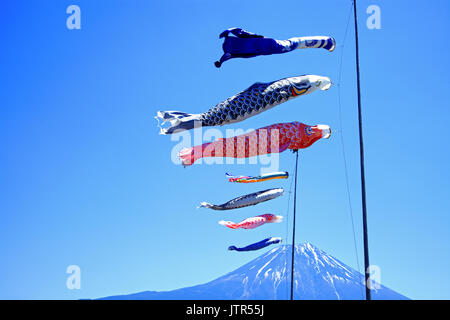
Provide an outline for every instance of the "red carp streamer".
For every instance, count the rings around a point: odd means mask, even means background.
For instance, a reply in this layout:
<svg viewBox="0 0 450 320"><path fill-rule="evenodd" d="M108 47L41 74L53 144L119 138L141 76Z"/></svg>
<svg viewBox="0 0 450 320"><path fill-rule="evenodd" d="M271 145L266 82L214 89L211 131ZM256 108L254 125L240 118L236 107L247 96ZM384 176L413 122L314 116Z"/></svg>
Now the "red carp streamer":
<svg viewBox="0 0 450 320"><path fill-rule="evenodd" d="M240 228L245 229L253 229L267 223L277 223L281 222L283 217L282 216L278 216L271 214L265 214L254 217L248 218L238 223L236 223L229 221L219 221L219 224L226 226L232 229L236 229Z"/></svg>
<svg viewBox="0 0 450 320"><path fill-rule="evenodd" d="M292 122L288 123L281 123L275 124L255 130L246 134L228 138L221 138L216 141L209 143L182 150L179 155L183 165L187 166L191 165L200 158L213 157L221 157L246 158L255 156L282 152L288 149L294 150L306 148L312 145L313 143L322 138L329 138L331 131L329 126L323 125L310 126L299 122Z"/></svg>

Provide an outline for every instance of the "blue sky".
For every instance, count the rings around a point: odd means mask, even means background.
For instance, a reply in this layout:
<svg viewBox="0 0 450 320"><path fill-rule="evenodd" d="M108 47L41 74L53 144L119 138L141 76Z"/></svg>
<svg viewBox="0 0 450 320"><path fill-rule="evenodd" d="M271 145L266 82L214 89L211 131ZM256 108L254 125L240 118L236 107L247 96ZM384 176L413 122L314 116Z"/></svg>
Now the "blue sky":
<svg viewBox="0 0 450 320"><path fill-rule="evenodd" d="M247 185L229 184L224 173L258 174L259 165L200 165L184 168L171 163L171 152L177 142L159 134L154 116L158 110L179 110L197 114L258 81L264 82L304 74L325 75L338 82L341 54L343 60L341 82L329 90L298 98L229 128L257 128L279 122L299 121L310 124L329 124L334 135L301 152L298 191L297 242L308 241L357 269L347 193L340 135L344 135L351 198L361 267L362 244L353 24L349 26L345 47L343 42L351 1L284 1L282 6L270 1L116 1L45 1L3 1L0 5L2 80L0 119L0 294L1 299L67 299L90 298L149 290L168 290L211 281L262 254L227 252L228 245L246 245L272 235L290 239L289 224L270 225L254 230L228 230L216 223L223 218L235 221L266 212L287 216L289 194L258 206L224 213L195 208L202 201L221 203L239 195L273 187L290 188L291 179ZM448 1L426 2L359 0L361 78L364 127L370 252L371 263L381 267L381 283L413 299L449 299L450 227L449 203L450 179L447 125L450 119L447 97L449 86ZM212 64L222 55L219 33L233 26L280 39L305 35L333 35L339 45L333 54L323 50L302 50L283 55L227 61L220 70ZM73 3L81 6L81 30L66 29L66 7ZM380 6L382 30L369 30L365 25L367 7L372 4ZM81 267L81 290L66 289L66 267L75 264ZM295 156L289 151L280 155L280 169L292 172ZM343 127L339 126L338 95L341 91Z"/></svg>

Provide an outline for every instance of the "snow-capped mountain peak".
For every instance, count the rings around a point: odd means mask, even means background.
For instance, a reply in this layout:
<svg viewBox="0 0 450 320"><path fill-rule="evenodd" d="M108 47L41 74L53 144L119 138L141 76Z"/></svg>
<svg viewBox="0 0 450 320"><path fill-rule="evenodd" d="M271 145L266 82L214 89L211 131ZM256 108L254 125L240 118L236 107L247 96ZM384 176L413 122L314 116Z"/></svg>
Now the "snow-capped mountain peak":
<svg viewBox="0 0 450 320"><path fill-rule="evenodd" d="M129 295L108 297L106 299L242 299L290 299L291 269L292 245L282 245L268 251L257 258L239 268L212 281L201 285L164 292L148 291ZM364 276L337 259L309 243L295 245L294 286L294 299L364 299ZM378 285L372 292L372 299L407 299L406 297L393 291L382 285Z"/></svg>

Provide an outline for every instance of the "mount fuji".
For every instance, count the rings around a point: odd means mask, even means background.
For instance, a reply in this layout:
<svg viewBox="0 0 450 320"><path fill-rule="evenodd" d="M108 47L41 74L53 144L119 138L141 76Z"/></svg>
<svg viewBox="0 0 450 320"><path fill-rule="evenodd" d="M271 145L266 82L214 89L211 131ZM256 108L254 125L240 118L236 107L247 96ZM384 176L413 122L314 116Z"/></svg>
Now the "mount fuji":
<svg viewBox="0 0 450 320"><path fill-rule="evenodd" d="M155 291L146 291L133 294L106 297L100 299L113 300L180 300L236 300L243 299L250 300L254 299L263 300L279 299L286 300L290 298L291 263L292 245L281 245L267 252L241 267L223 276L204 284L168 291L159 292ZM353 269L309 243L295 245L294 288L294 300L355 300L364 299L364 275ZM374 283L372 287L372 299L385 300L403 300L408 298L382 285Z"/></svg>

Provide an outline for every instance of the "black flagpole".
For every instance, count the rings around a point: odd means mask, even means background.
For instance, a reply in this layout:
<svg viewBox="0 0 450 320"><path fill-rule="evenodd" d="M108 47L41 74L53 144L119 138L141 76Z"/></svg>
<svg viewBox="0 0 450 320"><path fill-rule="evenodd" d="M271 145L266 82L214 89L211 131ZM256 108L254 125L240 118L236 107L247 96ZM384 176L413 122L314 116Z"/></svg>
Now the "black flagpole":
<svg viewBox="0 0 450 320"><path fill-rule="evenodd" d="M362 203L363 225L364 256L365 276L365 284L366 300L371 300L370 282L369 257L368 241L367 222L366 196L365 183L364 155L362 124L361 99L360 86L359 56L358 30L357 21L357 17L356 0L353 0L354 13L355 33L356 55L357 86L358 106L359 131L360 149L360 157L361 179Z"/></svg>
<svg viewBox="0 0 450 320"><path fill-rule="evenodd" d="M296 158L295 175L294 180L295 178L294 190L294 194L293 225L292 245L292 249L291 270L291 293L290 300L293 300L294 292L294 262L295 242L295 232L296 212L296 204L297 186L297 182L298 162L298 150L293 150L296 154Z"/></svg>

